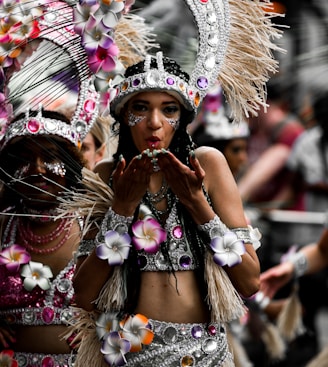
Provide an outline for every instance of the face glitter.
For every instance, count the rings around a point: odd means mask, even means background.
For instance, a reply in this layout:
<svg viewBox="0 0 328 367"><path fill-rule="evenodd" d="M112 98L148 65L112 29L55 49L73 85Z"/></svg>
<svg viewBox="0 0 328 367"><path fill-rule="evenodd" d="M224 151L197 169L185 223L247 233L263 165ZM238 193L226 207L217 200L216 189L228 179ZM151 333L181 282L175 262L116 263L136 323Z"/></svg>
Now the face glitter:
<svg viewBox="0 0 328 367"><path fill-rule="evenodd" d="M128 119L128 126L132 127L136 125L142 121L144 120L145 116L137 116L130 111L129 110Z"/></svg>

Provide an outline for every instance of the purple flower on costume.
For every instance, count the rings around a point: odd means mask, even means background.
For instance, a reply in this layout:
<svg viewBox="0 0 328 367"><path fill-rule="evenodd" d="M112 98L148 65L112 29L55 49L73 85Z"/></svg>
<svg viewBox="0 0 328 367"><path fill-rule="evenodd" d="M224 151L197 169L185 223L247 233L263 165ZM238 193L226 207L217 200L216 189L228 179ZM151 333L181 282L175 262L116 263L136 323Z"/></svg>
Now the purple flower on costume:
<svg viewBox="0 0 328 367"><path fill-rule="evenodd" d="M241 256L246 252L245 247L243 242L238 239L237 235L233 232L228 231L222 236L214 237L211 241L210 246L214 253L213 258L215 263L221 266L225 266L226 265L230 267L240 263L242 260Z"/></svg>
<svg viewBox="0 0 328 367"><path fill-rule="evenodd" d="M100 71L102 70L106 72L109 72L114 70L116 66L116 56L118 55L119 51L118 47L117 46L113 41L112 44L109 48L105 49L99 46L94 54L88 56L88 60L87 62L89 67L92 72L96 74Z"/></svg>
<svg viewBox="0 0 328 367"><path fill-rule="evenodd" d="M107 260L109 265L119 265L123 264L124 260L128 258L129 253L131 245L131 239L128 233L120 234L118 232L110 230L106 232L105 237L105 242L98 245L96 249L96 253L99 258L103 260Z"/></svg>
<svg viewBox="0 0 328 367"><path fill-rule="evenodd" d="M24 247L22 247L16 244L14 244L7 248L6 248L0 252L0 265L5 265L7 269L11 272L18 272L19 269L22 264L26 264L30 261L31 257Z"/></svg>
<svg viewBox="0 0 328 367"><path fill-rule="evenodd" d="M134 235L132 240L137 250L143 250L148 253L156 253L159 249L161 243L165 241L167 236L166 232L154 218L148 218L144 220L139 220L134 223L132 227L132 231Z"/></svg>
<svg viewBox="0 0 328 367"><path fill-rule="evenodd" d="M126 353L130 351L131 345L129 341L125 339L121 338L120 334L116 331L110 332L104 340L101 349L101 353L104 354L104 358L110 366L124 366L127 362L125 356Z"/></svg>

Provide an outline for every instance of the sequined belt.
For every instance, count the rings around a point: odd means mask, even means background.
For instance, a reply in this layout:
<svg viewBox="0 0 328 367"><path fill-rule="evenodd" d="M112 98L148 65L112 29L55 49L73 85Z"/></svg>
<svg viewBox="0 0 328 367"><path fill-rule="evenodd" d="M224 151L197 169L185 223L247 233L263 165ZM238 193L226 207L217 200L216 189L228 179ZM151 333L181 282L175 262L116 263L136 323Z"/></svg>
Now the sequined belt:
<svg viewBox="0 0 328 367"><path fill-rule="evenodd" d="M73 367L76 359L76 354L72 353L68 354L44 354L36 353L14 352L14 358L18 363L18 367L50 367L48 366L55 367Z"/></svg>
<svg viewBox="0 0 328 367"><path fill-rule="evenodd" d="M5 310L0 310L0 320L4 321L8 324L27 325L39 325L62 324L68 324L68 322L73 316L73 311L69 308L60 308L49 306L39 307L21 308Z"/></svg>
<svg viewBox="0 0 328 367"><path fill-rule="evenodd" d="M208 324L185 324L165 322L154 320L149 320L149 323L155 335L151 344L143 347L142 351L135 353L128 353L126 356L127 362L126 366L132 367L151 367L155 366L168 367L185 367L189 366L206 367L214 366L218 367L223 365L225 361L232 361L232 356L229 351L225 328L223 325L214 323Z"/></svg>

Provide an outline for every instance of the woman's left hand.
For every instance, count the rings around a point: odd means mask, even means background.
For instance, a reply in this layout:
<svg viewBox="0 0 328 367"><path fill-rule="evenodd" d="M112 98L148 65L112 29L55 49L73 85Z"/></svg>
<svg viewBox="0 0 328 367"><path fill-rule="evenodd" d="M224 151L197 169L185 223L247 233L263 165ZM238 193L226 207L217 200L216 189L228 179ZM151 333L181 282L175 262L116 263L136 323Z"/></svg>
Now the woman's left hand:
<svg viewBox="0 0 328 367"><path fill-rule="evenodd" d="M201 166L197 158L193 155L190 156L190 160L193 170L179 160L169 151L162 152L160 151L156 156L158 165L160 168L168 184L174 193L179 199L181 203L190 202L194 196L202 191L202 184L205 176L205 172Z"/></svg>

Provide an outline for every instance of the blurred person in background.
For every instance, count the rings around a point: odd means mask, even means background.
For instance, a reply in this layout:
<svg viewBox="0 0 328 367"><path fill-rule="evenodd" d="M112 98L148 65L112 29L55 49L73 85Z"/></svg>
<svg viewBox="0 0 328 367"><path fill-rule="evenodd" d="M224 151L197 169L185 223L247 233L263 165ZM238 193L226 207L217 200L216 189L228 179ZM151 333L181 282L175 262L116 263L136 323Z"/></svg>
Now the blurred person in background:
<svg viewBox="0 0 328 367"><path fill-rule="evenodd" d="M112 139L110 133L110 127L112 120L110 116L105 117L98 117L95 122L88 134L86 136L82 143L82 148L81 148L83 156L86 162L86 166L91 170L93 170L97 164L101 161L105 159L111 159L112 155L115 150L115 143Z"/></svg>
<svg viewBox="0 0 328 367"><path fill-rule="evenodd" d="M286 171L285 165L294 142L299 135L305 130L299 117L294 114L290 111L286 94L277 86L270 84L268 87L268 107L266 112L263 107L259 111L258 116L249 120L250 131L249 144L249 165L244 175L239 180L238 185L242 198L245 204L267 210L272 209L278 209L303 210L303 197L297 197L293 202L289 202L290 196L290 192L293 188L286 185L285 177Z"/></svg>
<svg viewBox="0 0 328 367"><path fill-rule="evenodd" d="M297 187L304 192L304 203L306 211L321 212L326 212L328 207L328 113L328 90L314 93L312 107L315 124L313 127L307 129L297 138L289 156L286 164L288 171L288 175L285 180L289 180L294 187ZM295 195L295 191L290 194Z"/></svg>

